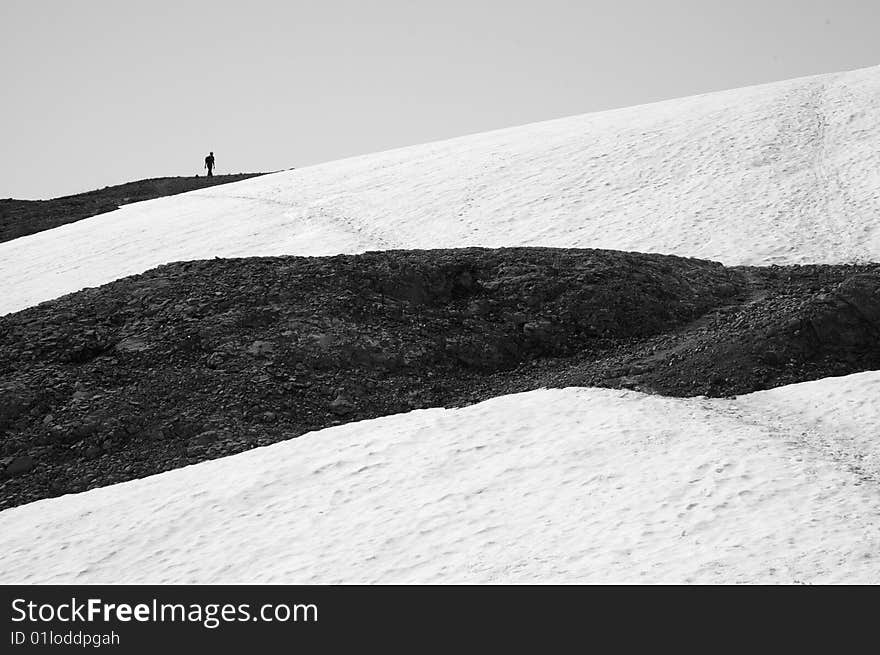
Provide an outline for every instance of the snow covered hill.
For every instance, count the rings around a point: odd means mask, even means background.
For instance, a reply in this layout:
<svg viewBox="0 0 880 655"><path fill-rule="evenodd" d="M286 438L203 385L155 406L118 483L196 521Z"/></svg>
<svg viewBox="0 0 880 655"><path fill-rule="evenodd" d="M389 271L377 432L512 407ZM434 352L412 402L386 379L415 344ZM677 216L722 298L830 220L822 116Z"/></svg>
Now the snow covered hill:
<svg viewBox="0 0 880 655"><path fill-rule="evenodd" d="M546 122L338 161L167 198L129 205L111 213L0 244L0 313L8 313L84 287L97 285L171 261L214 257L291 254L318 255L402 248L529 245L609 248L710 258L729 264L836 263L880 259L880 67L813 77Z"/></svg>
<svg viewBox="0 0 880 655"><path fill-rule="evenodd" d="M732 399L673 398L607 389L542 390L494 399L462 409L422 410L320 430L282 443L112 486L23 505L0 512L0 583L193 582L358 583L826 582L880 583L880 371L777 388ZM0 315L177 260L281 254L319 255L405 248L529 245L604 248L704 257L728 264L842 263L880 260L880 66L558 120L338 161L147 202L0 244Z"/></svg>
<svg viewBox="0 0 880 655"><path fill-rule="evenodd" d="M294 440L135 481L11 509L0 513L0 583L199 582L353 583L358 582L586 583L731 582L880 583L880 510L879 373L873 372L759 392L733 400L676 399L599 389L546 390L499 398L460 410L424 410L314 432Z"/></svg>

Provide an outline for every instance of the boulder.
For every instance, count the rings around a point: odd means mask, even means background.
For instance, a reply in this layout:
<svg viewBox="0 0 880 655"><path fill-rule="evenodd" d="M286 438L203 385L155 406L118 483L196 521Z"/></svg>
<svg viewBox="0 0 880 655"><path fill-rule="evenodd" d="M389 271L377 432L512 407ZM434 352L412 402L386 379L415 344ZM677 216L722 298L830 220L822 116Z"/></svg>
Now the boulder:
<svg viewBox="0 0 880 655"><path fill-rule="evenodd" d="M34 458L28 455L14 457L11 462L6 466L5 471L6 475L13 476L24 474L32 470L34 466Z"/></svg>
<svg viewBox="0 0 880 655"><path fill-rule="evenodd" d="M355 410L355 406L351 400L344 394L340 393L335 398L329 405L330 411L338 415L344 415L349 414Z"/></svg>
<svg viewBox="0 0 880 655"><path fill-rule="evenodd" d="M275 345L271 342L258 340L253 342L248 348L247 351L250 355L261 357L269 356L275 353L276 349Z"/></svg>

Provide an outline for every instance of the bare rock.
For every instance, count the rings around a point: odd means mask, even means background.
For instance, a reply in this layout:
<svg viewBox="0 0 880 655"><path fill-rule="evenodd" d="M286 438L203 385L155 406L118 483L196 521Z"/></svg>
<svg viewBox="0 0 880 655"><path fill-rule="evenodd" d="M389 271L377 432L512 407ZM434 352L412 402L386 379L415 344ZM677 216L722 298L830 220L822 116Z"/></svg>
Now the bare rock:
<svg viewBox="0 0 880 655"><path fill-rule="evenodd" d="M269 356L275 353L276 349L275 345L273 343L266 341L255 341L248 347L247 352L252 355L259 357Z"/></svg>
<svg viewBox="0 0 880 655"><path fill-rule="evenodd" d="M329 405L330 411L337 415L345 415L349 414L355 410L355 406L349 397L344 394L339 393Z"/></svg>
<svg viewBox="0 0 880 655"><path fill-rule="evenodd" d="M34 458L28 455L14 457L11 462L5 467L5 473L9 476L15 476L24 474L30 471L34 468Z"/></svg>

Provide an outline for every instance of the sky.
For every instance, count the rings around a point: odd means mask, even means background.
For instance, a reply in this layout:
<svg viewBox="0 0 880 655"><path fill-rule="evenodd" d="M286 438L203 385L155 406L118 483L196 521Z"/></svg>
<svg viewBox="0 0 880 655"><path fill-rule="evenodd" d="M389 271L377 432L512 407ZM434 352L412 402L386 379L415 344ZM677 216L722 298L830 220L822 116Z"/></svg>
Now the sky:
<svg viewBox="0 0 880 655"><path fill-rule="evenodd" d="M217 174L288 169L403 146L555 118L724 89L880 64L880 39L876 38L880 4L863 0L477 0L297 0L240 2L91 0L0 0L0 198L51 198L143 178L201 174L205 154L215 151Z"/></svg>

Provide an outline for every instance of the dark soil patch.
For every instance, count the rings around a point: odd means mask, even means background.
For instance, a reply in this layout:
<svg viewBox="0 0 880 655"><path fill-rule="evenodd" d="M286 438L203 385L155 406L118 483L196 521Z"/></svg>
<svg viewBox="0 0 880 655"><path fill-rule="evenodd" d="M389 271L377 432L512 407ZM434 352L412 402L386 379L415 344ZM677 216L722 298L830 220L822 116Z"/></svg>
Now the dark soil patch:
<svg viewBox="0 0 880 655"><path fill-rule="evenodd" d="M142 180L49 200L22 200L10 199L0 200L0 243L115 210L125 204L173 195L206 187L234 182L258 176L264 173L241 173L227 175L188 177L173 177Z"/></svg>
<svg viewBox="0 0 880 655"><path fill-rule="evenodd" d="M256 258L175 263L0 318L0 508L139 477L294 437L313 429L425 407L464 405L502 394L549 386L598 385L675 395L730 395L794 382L880 367L880 265L731 268L695 259L609 251L517 248L494 250L399 251L321 258Z"/></svg>

